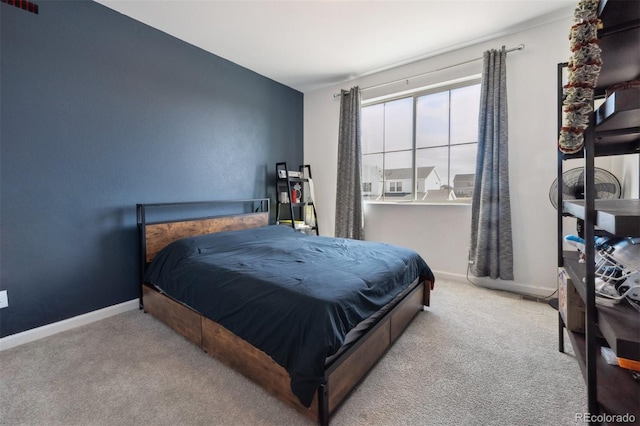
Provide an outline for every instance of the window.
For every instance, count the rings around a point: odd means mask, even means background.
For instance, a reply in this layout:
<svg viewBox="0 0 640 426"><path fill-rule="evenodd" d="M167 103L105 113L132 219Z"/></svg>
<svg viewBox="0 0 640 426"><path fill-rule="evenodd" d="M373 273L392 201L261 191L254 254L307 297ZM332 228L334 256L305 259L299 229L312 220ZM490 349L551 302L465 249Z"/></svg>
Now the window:
<svg viewBox="0 0 640 426"><path fill-rule="evenodd" d="M391 181L389 183L389 192L393 193L398 192L402 192L402 182L400 181L397 182Z"/></svg>
<svg viewBox="0 0 640 426"><path fill-rule="evenodd" d="M383 102L366 104L362 108L362 134L363 194L365 200L430 202L447 201L469 202L473 191L477 145L480 86L479 81L475 80L462 85L443 87Z"/></svg>

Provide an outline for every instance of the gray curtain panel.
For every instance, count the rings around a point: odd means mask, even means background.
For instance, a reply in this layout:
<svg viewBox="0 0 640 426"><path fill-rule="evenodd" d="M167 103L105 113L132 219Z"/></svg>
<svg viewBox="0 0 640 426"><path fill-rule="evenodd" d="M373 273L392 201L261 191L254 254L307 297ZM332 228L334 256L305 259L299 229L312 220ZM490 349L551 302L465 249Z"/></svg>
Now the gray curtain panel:
<svg viewBox="0 0 640 426"><path fill-rule="evenodd" d="M349 91L342 91L340 110L338 151L335 237L364 240L364 227L361 176L361 138L360 97L359 87L355 86Z"/></svg>
<svg viewBox="0 0 640 426"><path fill-rule="evenodd" d="M477 277L488 276L493 279L513 280L513 256L508 167L508 127L506 77L506 52L504 47L500 51L492 50L484 52L479 122L479 136L475 179L472 203L472 217L470 255L470 271Z"/></svg>

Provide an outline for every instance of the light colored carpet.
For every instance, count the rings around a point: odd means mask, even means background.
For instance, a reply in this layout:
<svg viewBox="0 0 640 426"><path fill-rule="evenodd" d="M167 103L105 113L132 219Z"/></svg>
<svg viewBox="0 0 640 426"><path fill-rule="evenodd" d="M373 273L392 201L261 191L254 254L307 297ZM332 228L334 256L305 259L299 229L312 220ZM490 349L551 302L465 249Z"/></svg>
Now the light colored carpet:
<svg viewBox="0 0 640 426"><path fill-rule="evenodd" d="M557 352L557 312L545 304L524 300L511 294L475 287L470 284L438 280L428 312L420 312L411 325L331 419L333 425L575 425L575 415L586 411L586 390L578 365L572 355ZM314 424L245 378L217 361L149 315L135 310L53 336L0 352L0 424L5 425L306 425Z"/></svg>

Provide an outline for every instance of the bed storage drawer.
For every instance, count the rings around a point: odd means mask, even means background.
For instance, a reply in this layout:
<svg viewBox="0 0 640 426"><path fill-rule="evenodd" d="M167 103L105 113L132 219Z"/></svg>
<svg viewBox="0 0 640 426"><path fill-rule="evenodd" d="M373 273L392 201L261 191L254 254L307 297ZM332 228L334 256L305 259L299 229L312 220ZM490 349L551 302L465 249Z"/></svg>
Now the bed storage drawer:
<svg viewBox="0 0 640 426"><path fill-rule="evenodd" d="M372 330L363 343L354 348L352 355L345 361L336 366L328 376L327 383L329 391L328 408L331 414L339 404L384 354L395 340L409 324L415 316L423 307L424 293L424 284L418 284L410 293L387 314Z"/></svg>
<svg viewBox="0 0 640 426"><path fill-rule="evenodd" d="M351 356L343 362L334 370L330 374L327 381L329 392L329 396L328 403L329 413L332 413L339 404L372 367L382 356L389 346L390 340L390 328L388 319L383 319L382 322L362 344L358 346Z"/></svg>
<svg viewBox="0 0 640 426"><path fill-rule="evenodd" d="M391 318L391 342L395 341L405 329L415 316L423 307L424 293L424 285L419 285L395 308Z"/></svg>

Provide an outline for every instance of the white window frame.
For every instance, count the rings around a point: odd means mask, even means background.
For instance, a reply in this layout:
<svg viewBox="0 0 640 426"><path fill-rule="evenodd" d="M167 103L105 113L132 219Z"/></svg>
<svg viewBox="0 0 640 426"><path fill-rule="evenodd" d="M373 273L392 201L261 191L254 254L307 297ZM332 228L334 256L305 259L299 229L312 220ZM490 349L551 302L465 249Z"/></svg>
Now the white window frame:
<svg viewBox="0 0 640 426"><path fill-rule="evenodd" d="M381 199L373 200L364 199L364 203L379 204L416 204L423 205L436 204L440 205L449 203L467 205L471 204L471 198L464 198L457 200L416 200L417 183L416 152L416 107L417 99L423 96L441 92L454 90L459 88L481 84L481 75L474 75L468 77L407 91L400 92L361 101L361 107L366 107L402 99L413 98L413 127L412 154L413 184L410 184L411 190L411 200L405 200L399 201L395 198L385 199L384 194L386 190L386 184L383 180L383 193ZM402 192L394 189L389 185L389 193ZM458 146L459 144L451 145L450 139L446 146L450 150L451 146ZM477 141L468 144L477 144ZM453 177L452 182L448 182L453 186ZM387 151L382 151L381 155ZM449 162L451 158L449 153Z"/></svg>

